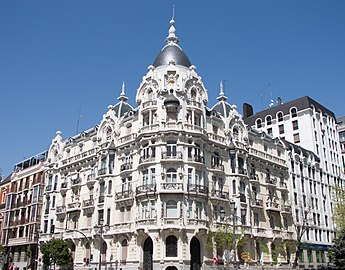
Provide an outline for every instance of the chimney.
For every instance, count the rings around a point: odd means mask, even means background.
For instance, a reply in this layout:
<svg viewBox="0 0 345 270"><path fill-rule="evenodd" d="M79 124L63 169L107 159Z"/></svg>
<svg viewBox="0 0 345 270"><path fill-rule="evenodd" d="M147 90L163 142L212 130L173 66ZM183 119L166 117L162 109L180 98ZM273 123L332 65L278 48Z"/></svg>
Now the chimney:
<svg viewBox="0 0 345 270"><path fill-rule="evenodd" d="M282 105L283 103L282 104L282 100L279 96L277 101L278 105Z"/></svg>
<svg viewBox="0 0 345 270"><path fill-rule="evenodd" d="M246 118L247 118L253 115L253 108L250 104L246 103L244 103L243 106L243 117Z"/></svg>

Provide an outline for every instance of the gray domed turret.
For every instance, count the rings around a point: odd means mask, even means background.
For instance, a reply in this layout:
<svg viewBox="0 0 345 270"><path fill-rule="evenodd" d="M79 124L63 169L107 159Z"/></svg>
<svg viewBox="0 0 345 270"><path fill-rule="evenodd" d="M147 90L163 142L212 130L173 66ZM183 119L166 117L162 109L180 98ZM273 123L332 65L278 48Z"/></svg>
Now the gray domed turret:
<svg viewBox="0 0 345 270"><path fill-rule="evenodd" d="M114 105L113 109L115 113L115 115L119 118L123 116L126 113L134 109L132 107L129 103L127 103L128 98L125 94L124 87L125 89L125 85L123 81L122 87L122 91L119 97L118 98L119 102L115 105Z"/></svg>
<svg viewBox="0 0 345 270"><path fill-rule="evenodd" d="M157 56L155 60L154 61L153 66L156 67L167 65L172 61L177 65L183 66L186 67L190 67L191 63L187 56L178 44L179 40L176 36L176 30L174 26L175 21L172 19L170 22L169 34L167 38L166 39L166 44Z"/></svg>
<svg viewBox="0 0 345 270"><path fill-rule="evenodd" d="M228 117L231 110L232 109L230 104L225 100L229 99L225 96L223 86L222 80L220 83L220 93L218 97L217 98L218 102L212 107L212 111L215 111L224 117Z"/></svg>

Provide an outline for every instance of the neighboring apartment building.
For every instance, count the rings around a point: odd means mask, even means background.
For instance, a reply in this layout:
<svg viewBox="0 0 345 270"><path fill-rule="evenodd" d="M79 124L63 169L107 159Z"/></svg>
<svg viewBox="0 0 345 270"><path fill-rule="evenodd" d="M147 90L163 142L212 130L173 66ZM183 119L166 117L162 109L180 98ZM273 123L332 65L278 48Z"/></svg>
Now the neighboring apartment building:
<svg viewBox="0 0 345 270"><path fill-rule="evenodd" d="M320 226L312 228L304 235L303 240L305 249L303 254L309 254L302 259L306 264L315 265L323 263L319 256L320 252L325 251L331 246L335 231L332 218L332 206L331 189L332 185L338 185L343 186L344 182L344 177L342 167L340 145L334 113L309 97L306 96L283 104L279 98L278 105L257 113L253 115L253 108L249 105L244 103L244 122L250 126L254 127L267 133L274 137L279 137L291 143L289 147L292 148L289 159L290 183L296 183L296 188L291 189L291 201L294 202L294 209L297 210L302 207L299 203L306 196L306 200L317 199L316 194L326 194L326 197L318 198L318 202L320 218L323 222L320 221ZM313 187L316 186L316 189L308 188L303 189L303 186L309 184ZM311 212L308 218L312 218L316 213ZM321 189L322 187L322 193L312 193ZM313 237L307 237L311 233L316 235ZM295 222L297 222L298 216L295 216ZM320 239L322 239L322 245L320 245Z"/></svg>
<svg viewBox="0 0 345 270"><path fill-rule="evenodd" d="M343 173L345 173L345 116L343 116L338 118L337 119L337 127L339 135L340 145L342 156Z"/></svg>
<svg viewBox="0 0 345 270"><path fill-rule="evenodd" d="M10 178L10 189L7 196L4 214L2 237L1 245L9 250L9 261L14 269L26 269L29 267L34 268L38 252L38 233L40 229L40 225L42 208L42 201L43 190L45 186L44 175L44 162L48 152L43 152L25 160L15 165L14 170Z"/></svg>
<svg viewBox="0 0 345 270"><path fill-rule="evenodd" d="M124 85L117 105L110 105L100 124L67 140L63 140L61 132L57 132L49 148L46 169L46 185L41 226L43 232L40 239L42 243L54 237L61 237L68 241L73 254L75 268L96 267L122 269L213 269L213 258L224 256L224 248L209 247L210 232L228 228L232 230L234 221L236 235L244 240L235 258L242 263L242 252L249 252L250 262L253 268L269 267L274 262L288 267L294 256L294 251L288 243L295 240L291 204L289 200L287 152L284 143L254 129L247 129L235 106L230 106L221 86L218 101L211 109L207 108L208 96L200 77L186 55L179 46L172 19L165 45L144 77L136 94L137 108L132 108L127 102ZM234 252L225 252L225 256L234 261ZM235 214L229 211L233 201ZM233 243L229 243L228 251Z"/></svg>
<svg viewBox="0 0 345 270"><path fill-rule="evenodd" d="M4 242L2 241L3 233L2 235L4 219L6 200L7 196L10 190L10 183L11 175L10 175L4 179L1 180L0 185L0 243Z"/></svg>

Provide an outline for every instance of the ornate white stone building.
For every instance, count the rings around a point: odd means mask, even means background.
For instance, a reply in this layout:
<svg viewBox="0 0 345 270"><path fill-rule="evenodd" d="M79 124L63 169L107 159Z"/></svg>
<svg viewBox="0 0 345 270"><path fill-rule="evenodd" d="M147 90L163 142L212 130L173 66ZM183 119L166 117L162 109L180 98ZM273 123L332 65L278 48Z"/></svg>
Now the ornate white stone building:
<svg viewBox="0 0 345 270"><path fill-rule="evenodd" d="M248 263L255 265L278 263L288 265L293 259L294 249L287 243L293 243L295 237L292 219L292 208L289 200L287 152L283 142L252 129L247 129L235 106L229 104L221 86L217 104L208 108L208 93L200 77L179 44L172 19L165 45L143 78L136 94L137 108L132 108L127 102L124 85L117 105L110 105L101 122L97 126L64 141L59 131L52 141L48 154L46 175L47 183L45 193L41 226L42 232L40 241L44 242L54 237L61 237L69 241L73 254L75 268L82 268L86 265L96 269L102 261L102 268L127 269L210 269L214 257L222 257L225 249L231 250L231 243L226 247L210 247L210 233L228 228L235 231L238 240L244 240L237 250L236 261L242 261L244 252L249 252ZM230 213L230 201L235 203L235 213ZM234 255L231 251L225 258L234 261Z"/></svg>

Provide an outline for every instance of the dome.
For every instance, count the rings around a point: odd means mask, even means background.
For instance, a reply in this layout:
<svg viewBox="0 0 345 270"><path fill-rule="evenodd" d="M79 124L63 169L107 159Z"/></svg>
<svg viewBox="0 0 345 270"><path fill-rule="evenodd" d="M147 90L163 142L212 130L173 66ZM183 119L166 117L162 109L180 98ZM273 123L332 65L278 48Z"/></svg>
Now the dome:
<svg viewBox="0 0 345 270"><path fill-rule="evenodd" d="M218 102L212 107L212 111L215 111L224 117L228 117L230 112L232 108L231 106L227 101L226 103L227 98L224 94L223 82L221 80L220 85L220 93L218 97L217 98Z"/></svg>
<svg viewBox="0 0 345 270"><path fill-rule="evenodd" d="M121 101L119 102L115 105L114 105L113 109L115 113L115 115L119 118L121 117L126 113L134 109L126 102L122 101Z"/></svg>
<svg viewBox="0 0 345 270"><path fill-rule="evenodd" d="M119 102L115 105L113 106L113 110L115 113L116 117L120 118L121 117L126 113L133 110L132 106L128 103L127 102L128 98L125 94L125 85L123 81L122 87L122 91L119 97L118 98Z"/></svg>
<svg viewBox="0 0 345 270"><path fill-rule="evenodd" d="M180 65L186 67L190 67L191 63L187 56L178 44L179 40L176 36L176 31L174 26L174 22L173 18L170 22L169 34L167 38L166 39L166 44L163 48L159 53L154 61L153 66L156 67L167 65L172 61L174 61L175 65Z"/></svg>
<svg viewBox="0 0 345 270"><path fill-rule="evenodd" d="M160 67L158 66L168 65L171 60L173 60L176 65L182 65L180 66L190 67L191 63L187 56L184 52L180 47L173 44L172 45L168 45L163 48L157 56L153 64L154 67Z"/></svg>

